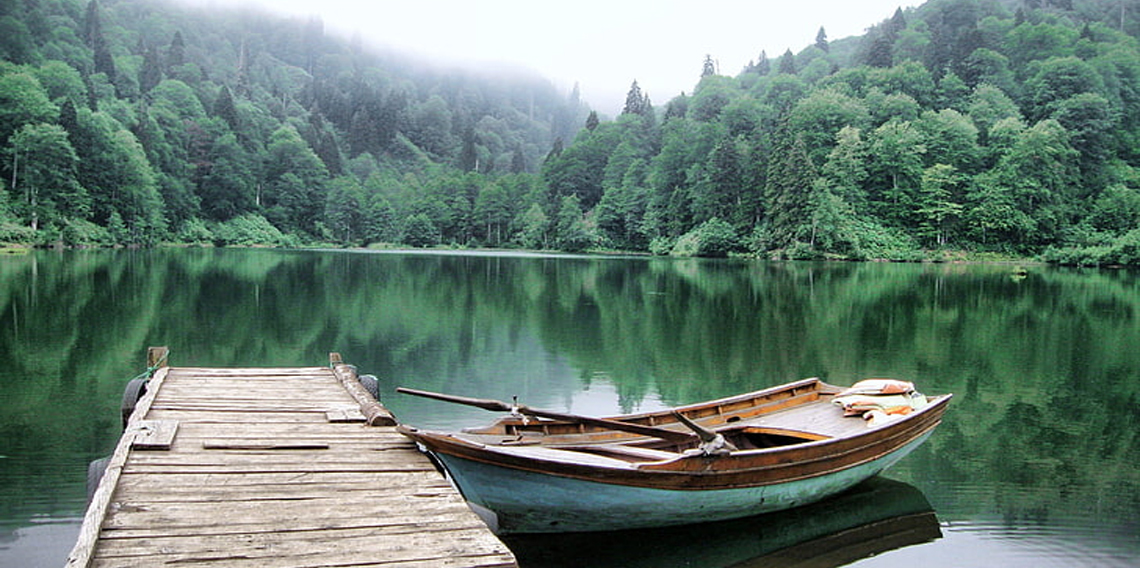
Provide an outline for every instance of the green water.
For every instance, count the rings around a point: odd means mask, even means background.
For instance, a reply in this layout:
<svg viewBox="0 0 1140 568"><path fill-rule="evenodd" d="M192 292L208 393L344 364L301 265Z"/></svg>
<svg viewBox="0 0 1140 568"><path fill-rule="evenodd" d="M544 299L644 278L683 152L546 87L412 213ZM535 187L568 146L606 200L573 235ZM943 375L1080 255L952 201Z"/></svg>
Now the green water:
<svg viewBox="0 0 1140 568"><path fill-rule="evenodd" d="M947 419L929 442L888 473L934 510L941 538L861 560L863 566L1129 566L1140 565L1140 273L1032 267L1023 275L1008 266L787 263L479 254L458 255L250 250L161 250L145 251L39 252L0 259L0 567L61 566L76 536L84 505L86 463L111 451L119 433L118 405L124 383L142 370L147 345L169 345L173 365L230 366L324 365L331 350L380 379L384 401L406 423L447 428L482 424L493 414L395 394L396 385L504 400L516 395L529 406L596 414L653 409L748 391L811 375L844 385L868 376L913 379L925 393L955 392ZM723 527L640 534L637 539L669 539L668 566L720 566L721 555L701 545L710 530L756 540L767 532L794 533L809 521L834 514L826 511ZM536 549L586 555L576 565L630 565L629 559L601 553L604 548L646 549L620 534L564 547L560 540L541 541ZM539 567L546 560L519 547Z"/></svg>

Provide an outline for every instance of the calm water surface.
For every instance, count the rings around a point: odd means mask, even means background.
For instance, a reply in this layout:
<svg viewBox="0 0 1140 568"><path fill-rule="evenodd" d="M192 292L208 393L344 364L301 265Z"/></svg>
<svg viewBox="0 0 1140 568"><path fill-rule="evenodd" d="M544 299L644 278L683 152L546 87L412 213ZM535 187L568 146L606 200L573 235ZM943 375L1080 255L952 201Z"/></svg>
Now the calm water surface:
<svg viewBox="0 0 1140 568"><path fill-rule="evenodd" d="M1004 266L777 263L656 259L239 250L160 250L45 253L0 257L0 567L61 566L74 542L84 507L86 463L110 452L119 434L118 405L124 383L142 370L147 345L169 345L173 365L242 366L325 365L331 350L381 379L384 401L402 420L418 426L448 428L486 423L494 414L395 394L397 385L503 400L517 394L529 406L598 414L654 409L744 392L813 375L840 384L884 376L914 380L924 392L957 395L944 423L928 443L881 478L831 502L781 514L728 523L663 530L510 541L525 566L780 566L812 555L823 565L894 566L1140 566L1140 286L1138 273L1033 267L1023 276Z"/></svg>

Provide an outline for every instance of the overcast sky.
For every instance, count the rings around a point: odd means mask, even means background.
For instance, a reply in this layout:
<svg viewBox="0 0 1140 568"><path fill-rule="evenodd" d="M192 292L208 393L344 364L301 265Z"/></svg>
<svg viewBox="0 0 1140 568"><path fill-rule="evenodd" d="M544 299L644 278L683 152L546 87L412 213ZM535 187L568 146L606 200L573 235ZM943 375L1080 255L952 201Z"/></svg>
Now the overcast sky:
<svg viewBox="0 0 1140 568"><path fill-rule="evenodd" d="M504 62L532 68L567 92L577 81L584 100L602 113L617 114L634 79L658 107L683 91L690 94L700 74L706 53L717 60L722 74L734 76L751 60L757 59L762 49L774 60L790 47L795 53L813 42L821 25L831 40L862 34L868 27L890 17L897 7L914 6L922 2L899 0L566 0L559 2L534 0L252 0L272 10L300 16L320 14L328 31L358 32L368 41L451 62L467 63Z"/></svg>

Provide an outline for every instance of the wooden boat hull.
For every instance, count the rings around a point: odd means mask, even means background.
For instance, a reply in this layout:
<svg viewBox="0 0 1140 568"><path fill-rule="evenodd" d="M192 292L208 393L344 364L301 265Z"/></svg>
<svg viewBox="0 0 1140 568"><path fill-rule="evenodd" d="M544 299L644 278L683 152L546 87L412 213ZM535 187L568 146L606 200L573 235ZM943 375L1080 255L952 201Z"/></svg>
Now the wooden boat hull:
<svg viewBox="0 0 1140 568"><path fill-rule="evenodd" d="M916 407L878 423L844 415L842 389L813 378L753 393L681 407L675 410L610 418L667 431L660 437L608 430L606 424L590 425L557 420L503 419L488 427L457 433L423 431L402 424L397 428L431 454L477 513L499 534L599 531L684 524L733 519L805 505L835 495L885 470L921 445L937 427L952 395L925 397L914 392ZM717 450L674 439L675 431L685 430L677 413L712 433L735 441Z"/></svg>
<svg viewBox="0 0 1140 568"><path fill-rule="evenodd" d="M663 566L700 566L704 568L770 568L774 566L795 566L800 568L845 566L865 558L909 546L933 541L942 537L941 527L926 496L914 486L878 475L835 497L802 507L751 517L703 524L616 531L529 535L504 535L503 542L513 551L521 566L542 566L548 568L657 568ZM652 542L650 547L629 546L638 542Z"/></svg>
<svg viewBox="0 0 1140 568"><path fill-rule="evenodd" d="M439 452L435 454L472 508L496 534L605 531L707 522L740 518L806 505L842 492L890 467L923 443L931 432L927 433L892 452L862 464L824 475L770 485L716 490L678 490L623 486L502 467L478 462Z"/></svg>

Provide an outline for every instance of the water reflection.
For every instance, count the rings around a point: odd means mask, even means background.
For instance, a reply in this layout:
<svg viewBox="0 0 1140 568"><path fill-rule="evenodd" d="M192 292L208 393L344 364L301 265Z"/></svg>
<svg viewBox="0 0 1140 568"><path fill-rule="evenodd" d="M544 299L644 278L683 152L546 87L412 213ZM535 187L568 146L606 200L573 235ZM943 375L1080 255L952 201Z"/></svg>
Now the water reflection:
<svg viewBox="0 0 1140 568"><path fill-rule="evenodd" d="M944 539L915 548L956 547L955 540L985 536L1014 546L1033 542L1034 535L1069 534L1101 556L1140 560L1140 380L1140 279L1131 272L1033 268L1021 275L1004 266L789 263L622 258L314 252L196 250L39 252L0 260L0 456L0 545L10 553L25 540L26 528L81 516L86 462L110 451L118 434L117 409L124 382L139 372L148 345L169 345L174 365L322 365L334 349L360 369L380 376L385 400L401 418L425 427L448 428L487 423L493 414L394 394L397 385L508 401L514 394L530 406L597 414L650 410L745 392L814 375L842 385L864 377L891 376L914 380L926 393L955 392L955 403L936 435L890 474L921 489L948 528ZM865 561L883 565L906 550ZM1057 554L1052 548L1040 547L1039 560ZM60 543L61 560L72 543Z"/></svg>
<svg viewBox="0 0 1140 568"><path fill-rule="evenodd" d="M515 553L521 568L539 567L656 568L673 566L732 567L837 567L871 556L941 538L941 530L929 503L921 492L911 485L880 477L872 479L837 497L797 509L731 521L648 530L558 535L511 536L503 539Z"/></svg>

